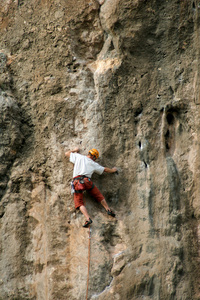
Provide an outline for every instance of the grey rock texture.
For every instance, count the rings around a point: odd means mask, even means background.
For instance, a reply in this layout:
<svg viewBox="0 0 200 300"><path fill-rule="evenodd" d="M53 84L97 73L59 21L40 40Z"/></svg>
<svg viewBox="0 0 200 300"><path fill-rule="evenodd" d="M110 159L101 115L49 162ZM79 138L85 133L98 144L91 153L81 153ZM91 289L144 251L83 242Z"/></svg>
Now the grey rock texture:
<svg viewBox="0 0 200 300"><path fill-rule="evenodd" d="M199 159L200 141L200 93L199 61L200 11L199 1L159 0L89 0L42 0L16 1L2 0L0 4L0 219L0 300L80 300L85 299L88 291L88 299L131 300L151 299L178 300L200 299L199 283L200 237L200 163ZM99 163L104 166L120 168L119 175L104 174L100 176L94 176L94 181L101 190L109 204L116 213L116 220L109 217L104 210L87 195L85 196L87 208L93 220L90 240L87 229L81 228L85 220L81 213L75 211L70 189L73 167L64 156L64 152L76 146L80 147L82 155L86 153L93 146L100 151ZM89 241L90 245L90 265L88 277L88 259Z"/></svg>

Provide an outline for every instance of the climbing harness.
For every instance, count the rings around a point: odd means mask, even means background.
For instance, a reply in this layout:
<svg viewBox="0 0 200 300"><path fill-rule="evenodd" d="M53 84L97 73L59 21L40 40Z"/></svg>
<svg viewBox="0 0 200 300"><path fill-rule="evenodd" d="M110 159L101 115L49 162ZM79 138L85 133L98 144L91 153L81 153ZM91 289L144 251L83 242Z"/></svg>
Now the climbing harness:
<svg viewBox="0 0 200 300"><path fill-rule="evenodd" d="M76 192L75 191L74 185L72 180L71 185L71 193L72 195Z"/></svg>
<svg viewBox="0 0 200 300"><path fill-rule="evenodd" d="M86 296L86 300L88 299L88 293L89 283L89 279L90 263L90 256L91 240L91 229L89 224L88 239L89 239L88 244L88 267L87 282Z"/></svg>
<svg viewBox="0 0 200 300"><path fill-rule="evenodd" d="M88 178L85 176L78 176L74 178L73 179L71 183L71 194L78 193L82 193L84 189L83 186L84 182L84 178ZM77 182L79 186L77 186L79 187L75 189L75 186Z"/></svg>
<svg viewBox="0 0 200 300"><path fill-rule="evenodd" d="M86 177L88 176L81 175L83 176L78 176L74 178L73 179L71 183L71 194L78 193L83 193L84 190L88 190L88 191L92 190L95 186L92 182L90 178ZM91 184L92 183L92 186Z"/></svg>

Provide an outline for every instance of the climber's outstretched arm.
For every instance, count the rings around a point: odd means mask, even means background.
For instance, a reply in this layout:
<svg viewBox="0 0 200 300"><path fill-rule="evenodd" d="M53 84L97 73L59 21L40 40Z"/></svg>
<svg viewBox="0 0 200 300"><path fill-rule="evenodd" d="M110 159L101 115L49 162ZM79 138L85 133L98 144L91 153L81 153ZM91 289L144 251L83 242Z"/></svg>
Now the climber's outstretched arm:
<svg viewBox="0 0 200 300"><path fill-rule="evenodd" d="M117 168L115 167L111 169L106 167L104 168L104 172L110 173L114 173L118 172Z"/></svg>
<svg viewBox="0 0 200 300"><path fill-rule="evenodd" d="M74 153L77 152L75 153L79 152L79 148L78 147L73 150L70 150L66 152L65 151L65 156L69 158L71 153Z"/></svg>

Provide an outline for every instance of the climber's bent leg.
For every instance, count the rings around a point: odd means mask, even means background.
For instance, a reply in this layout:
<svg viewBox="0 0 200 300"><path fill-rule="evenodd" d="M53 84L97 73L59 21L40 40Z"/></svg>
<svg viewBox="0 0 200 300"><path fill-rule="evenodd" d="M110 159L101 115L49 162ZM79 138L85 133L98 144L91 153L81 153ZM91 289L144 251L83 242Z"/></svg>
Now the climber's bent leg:
<svg viewBox="0 0 200 300"><path fill-rule="evenodd" d="M85 206L83 205L82 204L79 208L82 213L89 222L90 217Z"/></svg>
<svg viewBox="0 0 200 300"><path fill-rule="evenodd" d="M105 199L105 197L101 202L101 204L106 210L107 211L110 209Z"/></svg>

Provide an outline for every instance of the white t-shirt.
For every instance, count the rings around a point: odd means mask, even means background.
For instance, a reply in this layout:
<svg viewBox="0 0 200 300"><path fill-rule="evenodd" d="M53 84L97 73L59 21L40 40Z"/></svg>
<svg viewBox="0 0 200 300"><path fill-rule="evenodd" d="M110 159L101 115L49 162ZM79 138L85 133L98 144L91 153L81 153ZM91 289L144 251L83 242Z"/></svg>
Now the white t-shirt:
<svg viewBox="0 0 200 300"><path fill-rule="evenodd" d="M73 176L73 178L80 175L84 175L90 178L94 172L100 175L104 172L104 167L100 166L99 164L95 162L90 158L84 155L82 155L78 153L72 153L71 151L70 158L70 163L71 161L74 165Z"/></svg>

